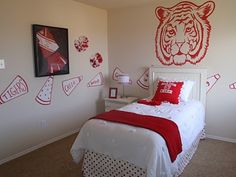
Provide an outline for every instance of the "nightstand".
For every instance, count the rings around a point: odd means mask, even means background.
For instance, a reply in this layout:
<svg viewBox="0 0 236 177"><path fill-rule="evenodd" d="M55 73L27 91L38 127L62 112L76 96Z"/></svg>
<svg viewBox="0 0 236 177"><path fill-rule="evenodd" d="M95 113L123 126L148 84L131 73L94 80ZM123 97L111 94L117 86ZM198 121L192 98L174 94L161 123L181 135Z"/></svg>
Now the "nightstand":
<svg viewBox="0 0 236 177"><path fill-rule="evenodd" d="M135 97L125 97L123 98L115 98L117 99L109 98L104 98L105 102L105 110L106 112L111 110L120 108L126 105L136 101L139 99Z"/></svg>

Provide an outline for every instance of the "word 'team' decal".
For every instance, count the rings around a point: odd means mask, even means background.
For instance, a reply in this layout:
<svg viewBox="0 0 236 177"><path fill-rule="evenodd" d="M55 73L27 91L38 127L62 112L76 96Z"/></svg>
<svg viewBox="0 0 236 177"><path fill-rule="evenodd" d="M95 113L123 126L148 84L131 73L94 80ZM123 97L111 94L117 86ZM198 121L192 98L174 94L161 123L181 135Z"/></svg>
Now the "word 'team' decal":
<svg viewBox="0 0 236 177"><path fill-rule="evenodd" d="M0 105L7 102L12 100L27 93L28 93L28 86L24 79L20 76L18 74L6 89L0 96Z"/></svg>
<svg viewBox="0 0 236 177"><path fill-rule="evenodd" d="M104 85L105 82L104 79L102 72L100 72L90 80L87 85L89 87L94 87Z"/></svg>
<svg viewBox="0 0 236 177"><path fill-rule="evenodd" d="M212 1L208 1L203 4L199 6L191 2L183 1L170 8L162 7L161 6L156 8L155 13L159 21L159 25L157 28L155 41L156 51L156 56L160 62L164 65L183 65L187 62L194 64L199 63L203 59L206 54L209 44L209 38L211 30L210 24L207 18L211 15L215 8L215 3Z"/></svg>

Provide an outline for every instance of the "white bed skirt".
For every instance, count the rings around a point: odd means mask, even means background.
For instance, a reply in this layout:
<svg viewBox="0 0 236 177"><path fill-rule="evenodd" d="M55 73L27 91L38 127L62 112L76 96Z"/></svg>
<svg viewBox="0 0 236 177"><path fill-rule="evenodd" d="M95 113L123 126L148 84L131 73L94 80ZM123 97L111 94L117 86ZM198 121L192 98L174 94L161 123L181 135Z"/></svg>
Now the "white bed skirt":
<svg viewBox="0 0 236 177"><path fill-rule="evenodd" d="M102 177L100 176L109 177L113 177L111 176L118 177L131 177L129 176L136 177L145 177L147 176L146 169L141 168L129 162L122 160L117 160L107 155L97 153L89 151L86 151L84 155L82 171L83 171L83 176L86 177ZM189 149L178 158L177 157L178 171L172 176L177 177L183 172L183 171L192 158L197 149L200 139L204 139L205 137L205 129L203 129L196 138Z"/></svg>

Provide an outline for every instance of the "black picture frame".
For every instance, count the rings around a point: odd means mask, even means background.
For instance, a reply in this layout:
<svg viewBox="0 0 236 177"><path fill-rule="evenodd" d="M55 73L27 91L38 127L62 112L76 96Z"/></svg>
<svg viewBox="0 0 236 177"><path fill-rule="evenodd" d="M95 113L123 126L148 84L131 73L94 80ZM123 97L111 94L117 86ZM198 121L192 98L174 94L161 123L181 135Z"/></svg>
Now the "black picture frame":
<svg viewBox="0 0 236 177"><path fill-rule="evenodd" d="M109 88L109 98L117 98L117 94L118 90L117 88Z"/></svg>
<svg viewBox="0 0 236 177"><path fill-rule="evenodd" d="M32 26L33 38L34 54L35 76L38 77L48 76L55 75L69 74L69 62L68 41L68 29L64 28L48 26L43 25L33 24Z"/></svg>

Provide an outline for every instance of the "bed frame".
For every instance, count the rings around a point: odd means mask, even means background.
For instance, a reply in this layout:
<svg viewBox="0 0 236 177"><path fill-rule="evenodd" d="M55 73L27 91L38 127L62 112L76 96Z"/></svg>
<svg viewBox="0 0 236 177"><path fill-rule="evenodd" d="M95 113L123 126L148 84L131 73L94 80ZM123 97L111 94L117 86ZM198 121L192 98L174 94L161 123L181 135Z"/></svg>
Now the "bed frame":
<svg viewBox="0 0 236 177"><path fill-rule="evenodd" d="M205 107L206 103L206 86L207 70L205 69L196 69L176 68L164 68L151 66L149 70L149 91L150 95L154 95L155 91L156 91L157 79L158 77L170 79L187 80L191 80L195 82L192 91L190 95L190 99L194 99L198 100L202 102Z"/></svg>
<svg viewBox="0 0 236 177"><path fill-rule="evenodd" d="M195 81L194 88L192 89L191 98L199 100L205 105L206 99L206 81L207 73L206 69L190 69L170 68L150 67L149 72L149 87L150 95L153 95L155 93L157 82L158 77L173 79L174 78L180 80L191 80ZM84 158L83 167L83 171L84 176L94 176L94 174L100 174L100 176L108 169L110 173L115 175L108 175L105 173L105 176L116 176L116 169L118 169L118 171L122 170L122 175L128 176L132 172L132 176L137 177L137 176L144 177L147 175L146 170L136 166L126 161L113 159L109 156L90 151L86 151ZM188 164L197 148L199 140L204 133L204 129L195 140L192 144L191 148L184 154L178 162L180 163L178 171L176 174L178 176L181 174L187 164ZM115 166L119 168L113 168Z"/></svg>

